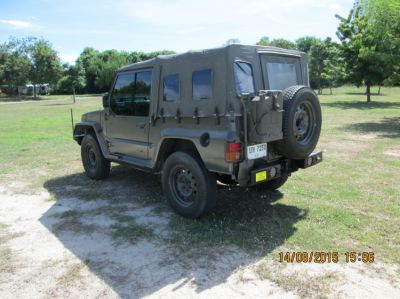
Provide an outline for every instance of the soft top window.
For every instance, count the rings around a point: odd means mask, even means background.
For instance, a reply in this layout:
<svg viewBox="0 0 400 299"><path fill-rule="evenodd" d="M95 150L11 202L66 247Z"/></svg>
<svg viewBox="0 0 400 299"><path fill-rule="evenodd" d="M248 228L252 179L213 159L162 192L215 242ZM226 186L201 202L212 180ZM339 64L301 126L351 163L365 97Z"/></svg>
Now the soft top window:
<svg viewBox="0 0 400 299"><path fill-rule="evenodd" d="M212 70L210 69L204 69L206 70L202 70L193 72L192 77L192 91L193 100L197 100L208 99L212 98Z"/></svg>
<svg viewBox="0 0 400 299"><path fill-rule="evenodd" d="M270 90L282 90L288 87L299 84L297 76L295 64L291 63L283 63L267 62L267 70L269 85Z"/></svg>
<svg viewBox="0 0 400 299"><path fill-rule="evenodd" d="M254 85L253 72L252 67L250 63L240 61L236 61L234 64L234 70L235 82L236 90L237 94L248 93L254 93L255 91Z"/></svg>
<svg viewBox="0 0 400 299"><path fill-rule="evenodd" d="M164 76L163 85L163 100L166 101L178 101L180 96L180 89L179 74L170 74L172 75L168 75Z"/></svg>

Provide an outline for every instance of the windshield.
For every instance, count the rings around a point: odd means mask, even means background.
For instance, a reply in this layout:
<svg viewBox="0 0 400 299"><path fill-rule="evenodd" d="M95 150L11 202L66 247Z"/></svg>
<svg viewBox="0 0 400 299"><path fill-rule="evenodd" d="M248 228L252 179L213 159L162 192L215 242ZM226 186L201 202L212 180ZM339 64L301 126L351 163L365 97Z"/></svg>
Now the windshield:
<svg viewBox="0 0 400 299"><path fill-rule="evenodd" d="M234 70L235 82L236 90L237 94L250 93L255 93L252 67L250 63L248 63L240 61L236 61L234 64Z"/></svg>

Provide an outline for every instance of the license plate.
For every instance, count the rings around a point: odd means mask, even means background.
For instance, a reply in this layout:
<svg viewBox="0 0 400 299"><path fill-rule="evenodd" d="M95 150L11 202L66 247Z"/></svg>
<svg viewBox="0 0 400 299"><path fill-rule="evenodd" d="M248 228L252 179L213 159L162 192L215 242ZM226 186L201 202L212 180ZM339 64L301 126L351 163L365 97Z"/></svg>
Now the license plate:
<svg viewBox="0 0 400 299"><path fill-rule="evenodd" d="M258 182L264 181L267 180L267 171L265 170L263 171L257 172L255 175L255 181Z"/></svg>
<svg viewBox="0 0 400 299"><path fill-rule="evenodd" d="M261 143L263 144L252 145L247 147L247 157L250 161L251 160L267 156L267 144L265 143Z"/></svg>

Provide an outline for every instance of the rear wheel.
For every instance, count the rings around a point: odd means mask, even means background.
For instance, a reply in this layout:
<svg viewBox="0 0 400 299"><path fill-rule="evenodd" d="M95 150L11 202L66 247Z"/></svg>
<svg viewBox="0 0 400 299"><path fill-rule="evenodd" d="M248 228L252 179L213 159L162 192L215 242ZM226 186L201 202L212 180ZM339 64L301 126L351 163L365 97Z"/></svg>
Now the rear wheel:
<svg viewBox="0 0 400 299"><path fill-rule="evenodd" d="M215 176L211 173L207 171L202 163L194 155L184 152L175 152L168 157L163 167L162 176L162 184L164 192L171 207L181 215L190 218L197 218L205 214L215 205L216 199L216 183Z"/></svg>
<svg viewBox="0 0 400 299"><path fill-rule="evenodd" d="M90 178L95 179L103 179L109 176L110 170L110 161L106 160L103 156L99 145L96 139L92 135L88 134L84 136L84 137L81 143L81 157L84 168L86 173Z"/></svg>

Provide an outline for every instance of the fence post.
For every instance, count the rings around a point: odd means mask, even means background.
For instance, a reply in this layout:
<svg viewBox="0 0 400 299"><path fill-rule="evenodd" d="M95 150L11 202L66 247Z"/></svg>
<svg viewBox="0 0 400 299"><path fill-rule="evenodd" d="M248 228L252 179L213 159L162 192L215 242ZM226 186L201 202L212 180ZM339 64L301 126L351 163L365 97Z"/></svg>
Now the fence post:
<svg viewBox="0 0 400 299"><path fill-rule="evenodd" d="M73 86L73 102L75 105L76 101L75 93L75 89Z"/></svg>

